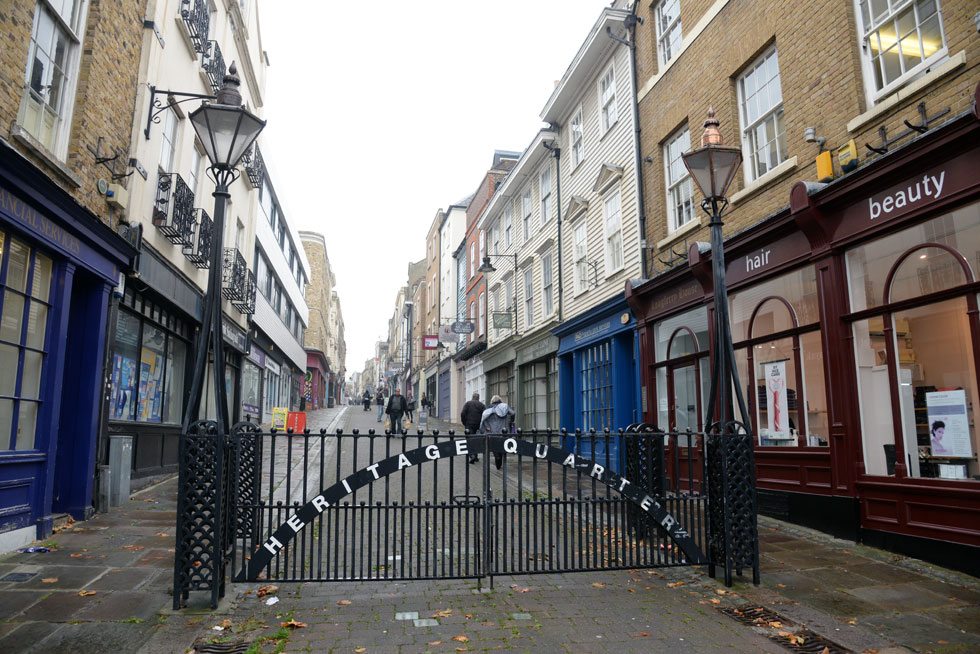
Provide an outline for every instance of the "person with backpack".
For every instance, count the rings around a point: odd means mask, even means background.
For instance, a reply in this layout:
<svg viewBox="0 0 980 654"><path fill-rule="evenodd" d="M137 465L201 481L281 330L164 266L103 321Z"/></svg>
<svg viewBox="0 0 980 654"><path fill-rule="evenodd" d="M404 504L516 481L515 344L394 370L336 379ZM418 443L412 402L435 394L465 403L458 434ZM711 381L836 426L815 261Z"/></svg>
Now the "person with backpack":
<svg viewBox="0 0 980 654"><path fill-rule="evenodd" d="M494 435L499 435L502 433L510 433L510 426L514 419L516 414L502 399L499 395L494 395L491 399L491 405L483 412L479 428L479 432L483 434ZM502 467L503 457L503 453L494 452L495 465L498 470Z"/></svg>

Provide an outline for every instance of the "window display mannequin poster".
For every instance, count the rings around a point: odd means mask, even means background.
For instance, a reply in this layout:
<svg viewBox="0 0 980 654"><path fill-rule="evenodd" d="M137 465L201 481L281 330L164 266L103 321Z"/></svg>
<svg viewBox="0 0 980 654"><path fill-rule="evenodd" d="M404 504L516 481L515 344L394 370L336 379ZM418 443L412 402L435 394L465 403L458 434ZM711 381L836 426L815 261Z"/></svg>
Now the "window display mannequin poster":
<svg viewBox="0 0 980 654"><path fill-rule="evenodd" d="M930 432L930 451L932 456L945 457L972 457L966 395L963 389L930 392L926 393L927 414Z"/></svg>

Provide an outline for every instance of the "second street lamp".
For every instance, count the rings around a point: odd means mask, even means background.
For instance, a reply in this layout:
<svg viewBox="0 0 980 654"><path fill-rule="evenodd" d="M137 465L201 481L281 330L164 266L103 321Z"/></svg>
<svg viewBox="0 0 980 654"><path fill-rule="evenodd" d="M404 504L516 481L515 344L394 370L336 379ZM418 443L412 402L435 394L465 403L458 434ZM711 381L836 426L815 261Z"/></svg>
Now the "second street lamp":
<svg viewBox="0 0 980 654"><path fill-rule="evenodd" d="M514 321L513 330L514 334L518 334L517 327L517 291L518 285L517 274L517 253L511 254L488 254L484 256L482 263L478 269L478 272L485 273L495 272L496 268L490 262L490 257L504 257L513 258L514 276L513 280L514 286L514 295L513 299L514 303Z"/></svg>

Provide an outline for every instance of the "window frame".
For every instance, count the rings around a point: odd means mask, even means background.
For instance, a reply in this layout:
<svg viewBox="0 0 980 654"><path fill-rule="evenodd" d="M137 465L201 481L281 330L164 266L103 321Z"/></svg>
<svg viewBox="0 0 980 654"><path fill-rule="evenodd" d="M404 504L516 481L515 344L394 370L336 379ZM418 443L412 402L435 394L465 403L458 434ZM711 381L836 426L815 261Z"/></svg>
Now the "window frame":
<svg viewBox="0 0 980 654"><path fill-rule="evenodd" d="M690 151L690 132L689 125L685 124L670 135L662 145L665 181L665 197L667 208L668 226L668 233L674 232L694 220L695 214L693 196L693 181L689 171L683 163L681 159L682 152ZM677 202L674 197L675 192L681 192L685 182L688 189L687 202L690 206L687 220L679 223L677 212ZM687 136L687 147L682 149L675 158L671 159L671 147ZM672 173L674 168L671 164L677 162L683 171L681 178L672 181Z"/></svg>
<svg viewBox="0 0 980 654"><path fill-rule="evenodd" d="M533 267L527 266L523 272L523 279L525 294L524 305L525 303L525 319L524 328L528 329L534 326L533 305Z"/></svg>
<svg viewBox="0 0 980 654"><path fill-rule="evenodd" d="M903 11L911 6L916 17L915 30L918 34L917 42L920 47L920 54L924 55L920 30L922 24L918 20L918 2L914 0L900 0L895 3L897 7L890 10L887 17L875 26L870 27L865 24L865 17L862 5L866 5L866 0L854 0L855 18L855 26L861 51L862 77L868 106L873 106L934 66L947 58L949 53L946 32L944 24L941 0L935 0L936 11L942 44L938 50L928 57L923 56L920 62L890 82L882 85L881 89L876 88L875 73L876 63L872 54L870 36L879 32L881 28L891 22L897 35L898 31L895 22ZM904 61L900 61L900 65L904 66Z"/></svg>
<svg viewBox="0 0 980 654"><path fill-rule="evenodd" d="M605 269L607 278L625 267L625 250L623 240L622 201L621 189L617 186L605 194L602 199L602 209L604 236L604 243ZM618 199L617 218L617 228L610 231L610 218L607 211L610 200L614 197ZM613 265L614 261L612 239L618 233L619 235L618 267Z"/></svg>
<svg viewBox="0 0 980 654"><path fill-rule="evenodd" d="M525 242L529 241L531 237L530 226L532 210L532 191L529 185L526 190L522 195L521 200L522 219L524 240Z"/></svg>
<svg viewBox="0 0 980 654"><path fill-rule="evenodd" d="M583 107L580 103L569 121L569 150L571 154L571 170L575 170L586 158L584 133L585 129L584 112ZM579 126L576 132L576 122Z"/></svg>
<svg viewBox="0 0 980 654"><path fill-rule="evenodd" d="M789 159L788 143L785 135L784 108L784 98L782 94L777 45L773 44L746 66L736 79L736 88L739 118L740 138L745 165L742 166L746 185L764 176ZM745 82L751 74L757 72L766 65L771 56L776 58L776 77L767 79L767 85L774 79L778 79L779 101L763 110L749 125L747 122L745 88ZM769 143L776 143L778 160L774 163L767 161L767 170L761 173L757 172L758 162L755 154L760 150L754 142L753 133L756 129L766 123L770 116L774 116L775 136ZM779 134L779 126L781 122L783 130L781 140ZM779 153L780 141L785 151ZM756 97L758 86L751 96Z"/></svg>
<svg viewBox="0 0 980 654"><path fill-rule="evenodd" d="M573 269L574 291L577 295L588 290L588 227L587 222L583 220L574 228L572 241L573 247ZM582 236L581 244L579 238L580 232Z"/></svg>
<svg viewBox="0 0 980 654"><path fill-rule="evenodd" d="M658 68L663 69L673 58L677 56L683 44L683 34L680 9L680 0L663 0L656 5L654 12L654 18L658 59ZM676 16L662 32L663 22L662 9L669 3L676 5L677 9ZM678 33L676 48L668 52L664 50L665 41L669 46L672 42L675 29Z"/></svg>
<svg viewBox="0 0 980 654"><path fill-rule="evenodd" d="M508 202L504 210L504 236L505 248L509 248L512 242L512 233L513 209L510 203Z"/></svg>
<svg viewBox="0 0 980 654"><path fill-rule="evenodd" d="M554 302L554 275L553 254L549 252L541 257L542 301L543 315L545 318L552 315L555 311Z"/></svg>
<svg viewBox="0 0 980 654"><path fill-rule="evenodd" d="M542 227L548 223L552 214L551 199L553 184L552 180L550 159L540 173L538 178L539 188L539 204L541 212L540 223ZM547 180L547 188L544 186Z"/></svg>
<svg viewBox="0 0 980 654"><path fill-rule="evenodd" d="M597 91L600 120L600 131L603 136L618 122L619 115L618 114L615 62L612 62L603 72L597 82ZM610 97L604 100L603 95L603 87L607 80L609 80L607 89L610 89Z"/></svg>

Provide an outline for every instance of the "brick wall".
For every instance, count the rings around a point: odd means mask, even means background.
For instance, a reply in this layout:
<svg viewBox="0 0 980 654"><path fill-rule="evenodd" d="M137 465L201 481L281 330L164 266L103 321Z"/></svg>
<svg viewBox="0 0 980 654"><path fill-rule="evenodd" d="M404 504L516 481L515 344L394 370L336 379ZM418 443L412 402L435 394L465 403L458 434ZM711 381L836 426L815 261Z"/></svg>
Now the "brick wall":
<svg viewBox="0 0 980 654"><path fill-rule="evenodd" d="M306 290L306 302L309 309L309 321L304 336L304 346L308 349L318 350L328 355L330 343L328 322L330 313L331 301L330 271L325 248L322 241L317 237L309 238L302 236L301 241L310 265L311 276ZM338 362L329 361L332 371Z"/></svg>
<svg viewBox="0 0 980 654"><path fill-rule="evenodd" d="M969 109L975 84L979 82L980 43L972 17L977 8L967 0L950 0L941 4L950 60L964 52L966 63L858 126L852 122L871 108L866 98L860 45L852 2L821 0L805 4L754 3L729 1L682 53L661 73L657 58L653 9L641 2L637 14L645 19L637 32L637 61L642 157L652 160L643 164L647 242L654 249L646 276L664 271L671 246L678 252L695 240L708 241L707 219L697 210L700 227L671 240L667 226L666 187L662 146L665 139L685 124L689 125L692 149L699 146L707 109L714 107L726 145L741 144L736 79L754 59L774 43L778 52L788 158L796 157L796 166L737 200L725 219L725 235L737 232L787 207L791 186L799 180L816 181L817 144L804 142L804 127L815 126L817 135L826 138L826 147L833 150L854 138L862 166L879 156L866 150L864 142L875 143L880 125L892 136L906 129L903 120L918 123L917 103L925 101L928 115L949 107L951 111L930 128ZM709 0L681 1L681 20L685 40L690 40L695 26L716 3ZM743 168L728 191L730 198L747 187ZM892 145L892 149L913 138L914 134ZM841 174L834 155L836 175ZM695 202L701 201L695 188Z"/></svg>
<svg viewBox="0 0 980 654"><path fill-rule="evenodd" d="M88 148L96 149L102 136L101 153L121 152L116 164L116 173L127 173L141 50L144 30L142 23L147 0L89 0L86 18L79 35L82 40L78 56L74 103L65 158L47 156L20 140L12 137L23 97L35 5L35 0L5 0L0 6L0 135L69 192L82 204L105 222L110 223L110 207L96 189L98 178L111 182L109 170L96 163ZM52 158L61 160L61 167L51 162Z"/></svg>

